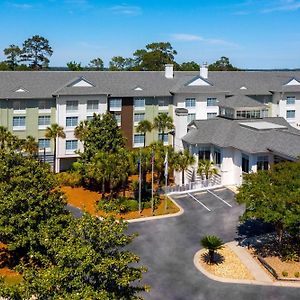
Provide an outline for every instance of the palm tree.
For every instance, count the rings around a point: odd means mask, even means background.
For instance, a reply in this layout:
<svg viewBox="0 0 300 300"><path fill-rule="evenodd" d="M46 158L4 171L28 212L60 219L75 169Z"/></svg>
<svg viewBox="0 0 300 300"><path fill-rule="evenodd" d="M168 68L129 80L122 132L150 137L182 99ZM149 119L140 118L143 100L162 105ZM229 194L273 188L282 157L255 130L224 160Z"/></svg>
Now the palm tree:
<svg viewBox="0 0 300 300"><path fill-rule="evenodd" d="M174 167L176 171L182 172L182 185L186 184L185 183L185 172L188 168L191 165L195 163L195 159L193 155L190 153L188 149L186 149L182 152L183 151L178 152L176 156L175 157L174 163Z"/></svg>
<svg viewBox="0 0 300 300"><path fill-rule="evenodd" d="M23 142L22 149L24 151L30 155L28 156L33 156L37 154L38 150L38 144L35 139L34 137L29 135Z"/></svg>
<svg viewBox="0 0 300 300"><path fill-rule="evenodd" d="M138 124L137 128L136 129L137 132L139 133L143 133L144 137L144 149L146 145L146 134L147 132L151 132L153 128L153 127L150 121L146 120L141 120Z"/></svg>
<svg viewBox="0 0 300 300"><path fill-rule="evenodd" d="M211 264L214 262L214 255L215 251L216 251L223 248L223 242L219 237L212 235L206 235L208 236L204 236L200 241L200 244L206 249L208 250L209 254L209 260Z"/></svg>
<svg viewBox="0 0 300 300"><path fill-rule="evenodd" d="M153 127L162 133L162 143L164 140L164 135L166 130L171 130L174 128L173 121L172 117L168 116L168 114L166 113L162 113L155 117L154 120L154 125Z"/></svg>
<svg viewBox="0 0 300 300"><path fill-rule="evenodd" d="M6 127L0 126L0 148L3 149L5 148L5 145L11 137L11 134Z"/></svg>
<svg viewBox="0 0 300 300"><path fill-rule="evenodd" d="M88 127L88 122L89 121L85 120L83 121L82 121L76 126L74 131L74 135L78 140L83 141L84 141L88 128L87 125Z"/></svg>
<svg viewBox="0 0 300 300"><path fill-rule="evenodd" d="M51 139L53 139L54 144L54 148L53 152L54 156L53 169L54 173L56 170L56 148L57 140L58 138L62 138L64 139L66 137L64 132L64 128L55 123L56 124L51 124L51 126L46 128L45 137Z"/></svg>
<svg viewBox="0 0 300 300"><path fill-rule="evenodd" d="M205 179L207 180L213 176L211 175L215 175L218 174L218 169L215 167L213 162L209 160L199 160L198 163L198 168L197 172L204 180L203 175L205 175Z"/></svg>

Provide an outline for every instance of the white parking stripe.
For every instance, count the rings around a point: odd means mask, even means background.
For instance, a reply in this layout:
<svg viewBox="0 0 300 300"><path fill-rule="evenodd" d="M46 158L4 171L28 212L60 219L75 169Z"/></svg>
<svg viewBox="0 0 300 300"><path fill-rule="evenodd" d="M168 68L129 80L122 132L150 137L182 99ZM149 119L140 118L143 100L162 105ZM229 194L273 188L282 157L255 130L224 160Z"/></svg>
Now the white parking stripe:
<svg viewBox="0 0 300 300"><path fill-rule="evenodd" d="M206 209L211 212L212 211L199 200L189 193L187 193L191 198L200 204Z"/></svg>
<svg viewBox="0 0 300 300"><path fill-rule="evenodd" d="M224 203L230 207L231 207L233 206L226 201L211 191L209 190L206 191L211 194L216 197L216 198L220 200Z"/></svg>

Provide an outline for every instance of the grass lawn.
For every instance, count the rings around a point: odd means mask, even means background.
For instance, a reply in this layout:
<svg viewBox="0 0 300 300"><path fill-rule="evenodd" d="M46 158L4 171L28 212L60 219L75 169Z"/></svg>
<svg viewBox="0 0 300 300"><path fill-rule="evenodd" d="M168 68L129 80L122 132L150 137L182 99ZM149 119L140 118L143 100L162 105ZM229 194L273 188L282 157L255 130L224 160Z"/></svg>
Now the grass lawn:
<svg viewBox="0 0 300 300"><path fill-rule="evenodd" d="M105 217L113 214L108 214L103 211L97 210L97 203L101 198L101 194L96 192L85 189L81 187L72 188L72 187L65 186L60 189L65 193L67 198L67 202L71 205L86 211L93 215L101 216ZM169 214L175 213L179 211L179 209L172 201L168 199L168 208L166 212L164 208L165 206L165 199L162 199L159 207L155 210L154 215L158 215ZM152 216L151 210L152 209L148 208L143 210L140 215L137 211L122 214L115 214L116 218L121 219L121 218L126 220L144 217L148 217Z"/></svg>

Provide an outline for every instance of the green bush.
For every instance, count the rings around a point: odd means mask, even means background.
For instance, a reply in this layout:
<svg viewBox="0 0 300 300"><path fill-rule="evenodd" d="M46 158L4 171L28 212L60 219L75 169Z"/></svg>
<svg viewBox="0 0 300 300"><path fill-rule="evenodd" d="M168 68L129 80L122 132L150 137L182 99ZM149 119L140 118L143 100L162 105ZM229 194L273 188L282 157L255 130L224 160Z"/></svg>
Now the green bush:
<svg viewBox="0 0 300 300"><path fill-rule="evenodd" d="M300 272L295 272L294 275L297 279L298 278L300 277Z"/></svg>
<svg viewBox="0 0 300 300"><path fill-rule="evenodd" d="M56 174L56 178L60 186L66 186L77 187L81 185L82 181L82 176L77 172L63 172Z"/></svg>
<svg viewBox="0 0 300 300"><path fill-rule="evenodd" d="M284 277L288 277L288 272L286 271L282 271L283 278Z"/></svg>
<svg viewBox="0 0 300 300"><path fill-rule="evenodd" d="M119 197L117 198L108 200L104 199L99 201L98 205L99 209L100 209L106 212L125 213L131 211L137 211L138 209L138 201L137 201L133 199L129 199L125 197Z"/></svg>
<svg viewBox="0 0 300 300"><path fill-rule="evenodd" d="M128 207L128 211L137 211L138 209L138 201L137 201L133 199L128 199L130 200L127 200L124 202L127 207Z"/></svg>

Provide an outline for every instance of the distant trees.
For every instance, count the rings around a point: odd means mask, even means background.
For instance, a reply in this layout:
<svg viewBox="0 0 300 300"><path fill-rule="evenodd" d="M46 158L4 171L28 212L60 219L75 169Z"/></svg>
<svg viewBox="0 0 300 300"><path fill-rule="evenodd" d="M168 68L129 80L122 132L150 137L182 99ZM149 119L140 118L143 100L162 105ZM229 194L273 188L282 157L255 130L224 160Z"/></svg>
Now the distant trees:
<svg viewBox="0 0 300 300"><path fill-rule="evenodd" d="M7 58L6 62L11 70L15 70L21 58L22 50L19 46L13 44L9 46L10 47L4 49L4 54Z"/></svg>
<svg viewBox="0 0 300 300"><path fill-rule="evenodd" d="M239 69L235 67L230 63L229 58L222 56L221 58L214 63L209 65L208 69L211 71L238 71Z"/></svg>
<svg viewBox="0 0 300 300"><path fill-rule="evenodd" d="M66 64L67 66L70 71L79 71L83 70L83 66L82 68L81 63L76 63L75 61L71 61Z"/></svg>
<svg viewBox="0 0 300 300"><path fill-rule="evenodd" d="M90 61L89 68L99 71L103 71L104 69L104 63L102 59L98 57L98 58L93 59Z"/></svg>

